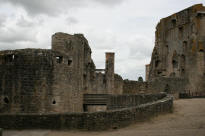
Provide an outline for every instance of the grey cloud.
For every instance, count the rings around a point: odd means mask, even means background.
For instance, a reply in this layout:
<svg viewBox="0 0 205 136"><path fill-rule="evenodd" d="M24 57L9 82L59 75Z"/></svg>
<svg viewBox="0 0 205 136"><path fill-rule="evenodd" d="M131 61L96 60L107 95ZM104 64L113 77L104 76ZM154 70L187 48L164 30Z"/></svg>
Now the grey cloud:
<svg viewBox="0 0 205 136"><path fill-rule="evenodd" d="M21 16L19 20L17 21L16 25L20 26L21 27L31 27L35 25L35 23L31 21L26 20L24 17L25 16Z"/></svg>
<svg viewBox="0 0 205 136"><path fill-rule="evenodd" d="M6 28L6 30L4 29L0 29L0 33L3 33L0 36L0 41L3 43L13 43L17 42L26 41L36 42L36 33L33 31L28 31L31 29L27 29L15 28L16 29L10 28Z"/></svg>
<svg viewBox="0 0 205 136"><path fill-rule="evenodd" d="M148 57L150 58L151 57L152 47L149 46L152 45L152 43L148 42L148 40L144 38L137 38L137 39L133 41L129 44L130 46L130 50L129 57L135 59L144 59ZM154 45L154 42L153 44Z"/></svg>
<svg viewBox="0 0 205 136"><path fill-rule="evenodd" d="M79 21L74 17L68 17L67 19L66 17L66 22L69 24L77 24Z"/></svg>
<svg viewBox="0 0 205 136"><path fill-rule="evenodd" d="M140 68L139 69L137 68L129 69L124 73L121 75L125 78L123 79L136 80L138 79L138 77L142 76L143 78L144 79L145 79L144 74L145 74L144 67Z"/></svg>
<svg viewBox="0 0 205 136"><path fill-rule="evenodd" d="M115 64L116 66L115 71L121 75L123 75L121 76L125 79L128 78L133 80L136 79L138 78L136 77L143 76L144 78L145 68L144 70L145 66L145 62L141 59L133 59L123 58L125 59L120 61L116 60L116 64Z"/></svg>
<svg viewBox="0 0 205 136"><path fill-rule="evenodd" d="M135 47L137 48L131 48L130 50L130 54L129 58L134 59L141 59L150 58L151 54L151 52L152 48L145 48L137 46Z"/></svg>
<svg viewBox="0 0 205 136"><path fill-rule="evenodd" d="M20 6L24 8L29 14L34 15L41 14L54 15L58 15L61 11L65 11L69 10L73 8L84 7L82 6L86 7L93 4L97 4L112 5L110 6L118 4L122 2L122 0L5 0L0 0L0 3L6 3L6 2L11 4L15 6Z"/></svg>
<svg viewBox="0 0 205 136"><path fill-rule="evenodd" d="M120 4L120 3L124 1L122 0L93 0L95 1L102 4L107 5L113 6L114 5Z"/></svg>
<svg viewBox="0 0 205 136"><path fill-rule="evenodd" d="M4 19L2 18L0 18L0 27L2 27L4 22Z"/></svg>
<svg viewBox="0 0 205 136"><path fill-rule="evenodd" d="M0 14L0 27L3 27L6 20L6 17L5 16Z"/></svg>
<svg viewBox="0 0 205 136"><path fill-rule="evenodd" d="M21 46L23 45L10 43L0 42L0 49L3 50L7 50L20 49L23 47Z"/></svg>
<svg viewBox="0 0 205 136"><path fill-rule="evenodd" d="M21 6L25 8L29 13L34 14L44 13L51 12L51 7L53 7L53 5L51 4L53 4L52 0L31 0L33 1L27 0L10 0L4 1L6 0L0 0L0 3L9 3L15 6Z"/></svg>

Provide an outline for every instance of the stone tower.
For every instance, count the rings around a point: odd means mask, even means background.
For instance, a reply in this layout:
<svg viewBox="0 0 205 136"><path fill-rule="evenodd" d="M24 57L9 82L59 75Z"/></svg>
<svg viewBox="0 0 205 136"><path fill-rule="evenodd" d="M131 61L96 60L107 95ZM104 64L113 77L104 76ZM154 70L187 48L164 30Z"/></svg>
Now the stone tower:
<svg viewBox="0 0 205 136"><path fill-rule="evenodd" d="M68 112L77 112L82 111L82 107L83 87L83 82L84 60L84 44L83 39L84 39L83 35L78 34L72 35L64 33L57 33L52 36L52 51L60 55L56 55L56 61L59 62L55 65L54 70L55 79L53 85L53 91L54 99L59 99L55 101L60 103L57 107L56 105L56 110Z"/></svg>
<svg viewBox="0 0 205 136"><path fill-rule="evenodd" d="M108 94L112 94L114 87L114 58L115 54L112 52L107 52L106 55L106 64L105 69L106 67L105 71L106 81L106 89Z"/></svg>
<svg viewBox="0 0 205 136"><path fill-rule="evenodd" d="M145 71L146 75L145 76L145 80L148 81L149 79L149 73L150 65L148 63L145 67Z"/></svg>

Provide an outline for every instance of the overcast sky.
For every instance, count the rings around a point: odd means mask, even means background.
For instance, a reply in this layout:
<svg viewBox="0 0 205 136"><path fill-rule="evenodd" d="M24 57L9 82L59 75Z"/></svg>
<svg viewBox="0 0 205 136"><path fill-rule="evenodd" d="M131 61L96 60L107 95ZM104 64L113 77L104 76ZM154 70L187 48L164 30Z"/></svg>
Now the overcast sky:
<svg viewBox="0 0 205 136"><path fill-rule="evenodd" d="M194 4L202 3L205 5L204 0L0 0L0 49L3 50L8 49L31 48L51 48L51 35L57 32L64 32L72 34L75 33L83 33L88 40L92 50L92 57L98 69L99 68L105 68L105 52L107 51L116 53L115 58L115 72L121 75L125 79L138 79L139 75L144 77L145 71L145 65L150 62L152 50L154 46L155 36L154 37L155 27L160 19L186 8Z"/></svg>

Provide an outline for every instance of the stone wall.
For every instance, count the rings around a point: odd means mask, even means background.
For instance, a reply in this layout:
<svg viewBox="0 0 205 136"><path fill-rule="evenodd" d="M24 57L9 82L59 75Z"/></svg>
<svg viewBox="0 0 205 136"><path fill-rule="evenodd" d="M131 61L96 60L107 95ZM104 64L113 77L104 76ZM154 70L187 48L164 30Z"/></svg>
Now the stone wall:
<svg viewBox="0 0 205 136"><path fill-rule="evenodd" d="M91 88L89 92L85 92L88 94L107 94L106 79L105 73L97 72L96 74L95 72L94 80L91 80L90 85L91 83ZM122 94L123 92L123 81L122 77L116 74L114 74L114 85L112 90L112 94ZM108 106L104 106L100 105L101 106L96 105L92 105L88 106L88 108L89 113L90 112L101 111L106 111L107 107Z"/></svg>
<svg viewBox="0 0 205 136"><path fill-rule="evenodd" d="M106 79L106 77L105 73L100 72L96 72L98 73L95 73L95 75L93 79L95 79L90 82L91 86L91 88L89 92L86 93L97 94L107 94ZM121 76L117 74L114 74L114 82L113 87L111 92L113 93L111 94L122 94L123 92L123 80Z"/></svg>
<svg viewBox="0 0 205 136"><path fill-rule="evenodd" d="M101 112L85 113L53 114L0 114L0 126L5 129L73 129L94 130L102 130L114 128L114 129L124 127L136 122L140 122L149 119L149 118L161 113L167 112L171 112L172 111L173 103L173 98L168 96L164 98L157 101L152 102L129 108L127 108L116 110Z"/></svg>
<svg viewBox="0 0 205 136"><path fill-rule="evenodd" d="M143 104L153 102L163 98L166 97L166 93L159 93L155 94L149 94L133 95L109 95L107 107L107 110L112 110L124 108L133 107Z"/></svg>
<svg viewBox="0 0 205 136"><path fill-rule="evenodd" d="M83 81L76 77L84 77L80 75L78 61L79 60L73 59L74 63L70 62L70 65L68 65L68 61L70 60L70 56L56 51L51 50L35 49L21 49L23 50L3 51L0 52L0 82L1 86L0 91L0 100L2 101L0 104L0 113L48 113L52 112L56 113L71 112L78 112L83 111L82 105L82 96L83 92L82 85L80 86L81 81Z"/></svg>
<svg viewBox="0 0 205 136"><path fill-rule="evenodd" d="M121 76L117 74L115 74L114 77L114 88L112 92L112 94L123 94L123 88L124 84L123 80Z"/></svg>
<svg viewBox="0 0 205 136"><path fill-rule="evenodd" d="M53 60L53 53L49 50L42 50L24 49L26 50L3 51L0 52L0 102L1 100L0 107L0 112L3 113L22 113L27 112L25 113L45 112L50 111L52 103L51 98L52 93L53 93L52 89L53 79L54 78L53 71L54 67Z"/></svg>
<svg viewBox="0 0 205 136"><path fill-rule="evenodd" d="M148 90L151 90L151 92L165 92L171 94L178 94L178 93L183 91L186 90L186 85L188 84L188 80L183 78L173 78L169 77L171 78L163 77L159 77L149 82L148 83Z"/></svg>
<svg viewBox="0 0 205 136"><path fill-rule="evenodd" d="M135 94L144 93L148 93L148 83L146 82L141 82L129 80L124 80L123 90L123 94Z"/></svg>
<svg viewBox="0 0 205 136"><path fill-rule="evenodd" d="M146 82L140 82L136 81L124 80L123 90L123 94L143 94L154 93L165 92L170 94L174 94L177 99L178 97L178 93L183 91L186 90L186 85L190 83L189 82L188 80L183 78L169 77L159 77L155 78Z"/></svg>

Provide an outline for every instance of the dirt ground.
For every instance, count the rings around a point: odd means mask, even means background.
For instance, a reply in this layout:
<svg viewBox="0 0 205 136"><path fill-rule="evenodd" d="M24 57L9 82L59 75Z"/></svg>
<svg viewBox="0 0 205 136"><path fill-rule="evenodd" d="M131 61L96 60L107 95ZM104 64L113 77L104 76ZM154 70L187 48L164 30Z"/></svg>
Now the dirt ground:
<svg viewBox="0 0 205 136"><path fill-rule="evenodd" d="M185 100L176 100L174 103L174 113L170 114L161 115L152 119L149 121L142 123L138 123L121 129L104 131L100 132L96 132L76 131L63 131L41 130L37 130L15 131L4 131L3 136L83 136L137 136L205 136L205 99L187 99Z"/></svg>

